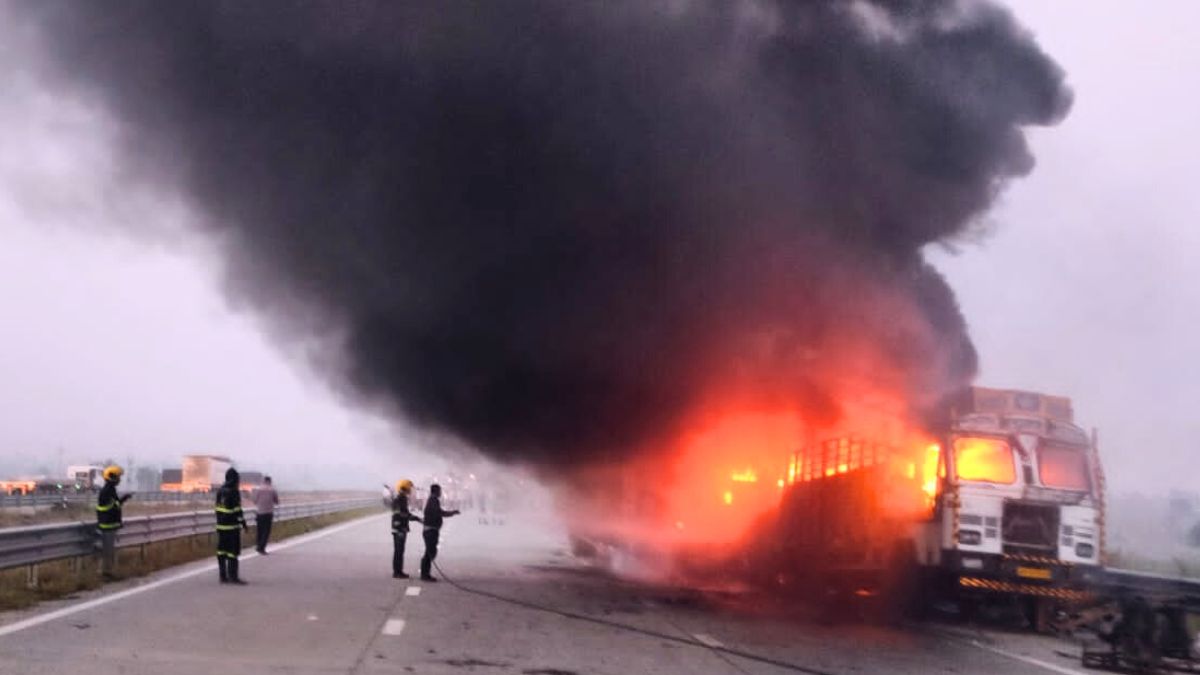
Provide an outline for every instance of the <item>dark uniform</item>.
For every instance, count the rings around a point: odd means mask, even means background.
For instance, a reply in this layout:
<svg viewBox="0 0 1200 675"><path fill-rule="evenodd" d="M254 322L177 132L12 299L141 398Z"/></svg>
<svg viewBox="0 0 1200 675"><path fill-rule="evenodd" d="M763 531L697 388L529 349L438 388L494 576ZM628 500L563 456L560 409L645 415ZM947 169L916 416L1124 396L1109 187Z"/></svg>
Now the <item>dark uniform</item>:
<svg viewBox="0 0 1200 675"><path fill-rule="evenodd" d="M432 564L437 555L441 529L445 517L453 516L459 514L457 510L446 511L442 509L440 504L441 490L439 485L433 485L430 489L430 494L425 506L423 535L425 546L425 552L421 562L421 579L427 581L437 581L431 574Z"/></svg>
<svg viewBox="0 0 1200 675"><path fill-rule="evenodd" d="M408 504L408 495L401 490L392 500L392 511L391 528L394 546L392 566L394 578L409 578L403 571L406 541L410 528L409 522L421 522L421 519L410 512Z"/></svg>
<svg viewBox="0 0 1200 675"><path fill-rule="evenodd" d="M215 505L217 524L217 556L221 583L245 584L239 576L239 558L241 550L241 535L239 531L248 529L241 504L241 495L239 489L239 474L231 467L226 474L226 481L217 492Z"/></svg>
<svg viewBox="0 0 1200 675"><path fill-rule="evenodd" d="M118 530L123 526L122 517L122 504L129 499L130 495L119 496L117 492L117 480L107 480L98 495L96 508L97 516L97 527L101 540L101 571L106 576L112 576L115 564L115 544Z"/></svg>

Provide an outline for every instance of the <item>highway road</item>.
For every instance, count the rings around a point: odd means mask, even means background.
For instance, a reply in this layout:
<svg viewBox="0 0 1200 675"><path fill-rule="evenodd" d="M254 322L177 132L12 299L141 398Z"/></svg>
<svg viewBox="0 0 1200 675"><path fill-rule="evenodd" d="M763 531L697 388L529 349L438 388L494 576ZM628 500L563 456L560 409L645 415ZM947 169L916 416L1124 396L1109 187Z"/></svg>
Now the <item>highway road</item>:
<svg viewBox="0 0 1200 675"><path fill-rule="evenodd" d="M659 673L669 674L882 673L1080 673L1074 646L1051 638L933 623L899 628L858 625L821 626L776 600L756 596L689 592L623 582L567 556L560 533L551 525L517 521L485 525L469 514L448 521L441 561L444 572L462 586L395 580L390 577L390 538L385 514L355 521L277 545L269 557L246 556L242 571L250 586L219 586L212 562L185 566L28 611L0 615L0 673L115 675L293 673L301 675L411 673L467 673L541 675ZM421 546L416 540L407 557L414 570Z"/></svg>

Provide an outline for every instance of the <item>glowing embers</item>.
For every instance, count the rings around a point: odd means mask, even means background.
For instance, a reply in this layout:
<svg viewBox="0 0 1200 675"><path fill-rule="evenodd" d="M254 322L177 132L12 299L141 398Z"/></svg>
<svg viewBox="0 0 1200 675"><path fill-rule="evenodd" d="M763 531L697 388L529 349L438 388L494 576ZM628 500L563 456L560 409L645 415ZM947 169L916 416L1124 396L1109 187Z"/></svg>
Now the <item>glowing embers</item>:
<svg viewBox="0 0 1200 675"><path fill-rule="evenodd" d="M733 482L748 483L753 483L758 481L756 472L751 468L747 468L741 471L731 474L731 479Z"/></svg>
<svg viewBox="0 0 1200 675"><path fill-rule="evenodd" d="M760 518L778 507L782 492L777 484L786 478L788 455L803 432L796 412L730 412L708 415L694 422L694 431L679 439L676 451L653 469L659 478L649 487L663 496L669 523L682 522L686 528L669 528L672 541L693 544L729 543L738 540Z"/></svg>
<svg viewBox="0 0 1200 675"><path fill-rule="evenodd" d="M956 438L954 445L955 474L959 480L1010 484L1016 481L1016 469L1012 448L1008 443L1000 439L977 437Z"/></svg>

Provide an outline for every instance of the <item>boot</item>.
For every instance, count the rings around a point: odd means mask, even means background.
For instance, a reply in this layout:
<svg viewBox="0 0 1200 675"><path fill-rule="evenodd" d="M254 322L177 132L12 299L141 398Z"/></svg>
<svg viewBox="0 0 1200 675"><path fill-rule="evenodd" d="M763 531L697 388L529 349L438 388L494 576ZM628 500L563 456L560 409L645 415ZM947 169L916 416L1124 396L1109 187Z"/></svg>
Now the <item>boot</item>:
<svg viewBox="0 0 1200 675"><path fill-rule="evenodd" d="M239 560L236 558L231 558L228 560L229 570L229 583L240 585L246 585L247 582L243 580L239 577Z"/></svg>
<svg viewBox="0 0 1200 675"><path fill-rule="evenodd" d="M228 583L229 579L227 568L227 559L221 555L217 555L220 583Z"/></svg>
<svg viewBox="0 0 1200 675"><path fill-rule="evenodd" d="M422 561L420 579L427 582L435 582L438 580L432 576L430 569L430 565L425 563L425 561Z"/></svg>

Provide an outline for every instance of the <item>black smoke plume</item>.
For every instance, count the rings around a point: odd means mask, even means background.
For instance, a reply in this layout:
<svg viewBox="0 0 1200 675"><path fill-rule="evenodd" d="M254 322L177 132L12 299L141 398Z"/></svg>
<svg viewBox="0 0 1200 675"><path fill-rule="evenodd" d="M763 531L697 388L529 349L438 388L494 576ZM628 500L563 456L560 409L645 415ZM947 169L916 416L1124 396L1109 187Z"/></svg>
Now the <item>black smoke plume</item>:
<svg viewBox="0 0 1200 675"><path fill-rule="evenodd" d="M836 416L838 379L855 374L891 380L921 401L971 380L976 358L950 288L923 262L922 246L961 234L988 207L1006 182L1033 167L1022 127L1055 123L1070 105L1062 73L1006 11L987 2L940 0L713 1L693 0L350 2L119 1L99 3L30 0L15 5L15 15L42 35L42 64L54 81L91 96L121 124L125 165L186 195L227 254L229 292L267 318L274 334L303 348L354 399L464 440L497 458L549 466L619 455L669 435L688 413L729 389L767 403L794 402L814 417Z"/></svg>

